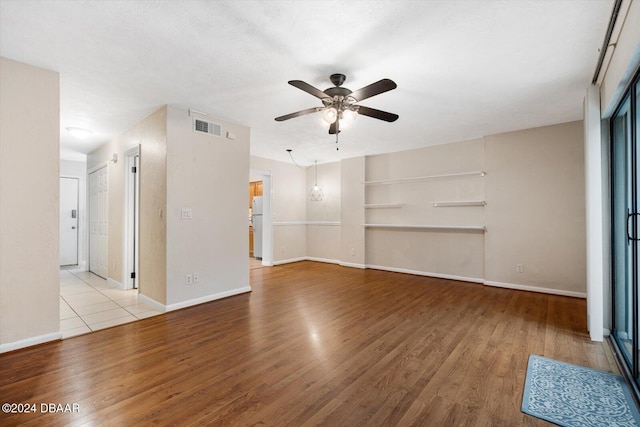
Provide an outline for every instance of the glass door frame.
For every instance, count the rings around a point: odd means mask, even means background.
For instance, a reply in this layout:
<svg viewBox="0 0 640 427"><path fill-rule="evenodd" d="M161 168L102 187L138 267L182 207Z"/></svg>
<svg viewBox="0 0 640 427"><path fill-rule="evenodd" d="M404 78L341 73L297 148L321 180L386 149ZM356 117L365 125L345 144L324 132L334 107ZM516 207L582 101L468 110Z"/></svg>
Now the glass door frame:
<svg viewBox="0 0 640 427"><path fill-rule="evenodd" d="M610 186L611 202L610 206L611 220L611 290L612 328L610 341L613 345L620 366L632 386L637 402L640 395L640 352L639 311L640 305L638 300L640 296L639 291L640 265L639 267L640 248L639 235L640 221L638 213L640 208L640 143L638 139L640 135L640 111L638 111L638 95L640 91L640 69L631 81L609 122L610 152ZM624 344L620 343L617 335L616 320L616 257L615 202L615 187L616 182L614 169L616 144L614 130L618 116L629 100L629 139L630 149L628 153L630 170L625 178L630 186L631 192L629 203L629 212L624 223L626 234L623 238L631 253L630 264L625 267L630 268L631 280L632 338L630 360L625 356Z"/></svg>

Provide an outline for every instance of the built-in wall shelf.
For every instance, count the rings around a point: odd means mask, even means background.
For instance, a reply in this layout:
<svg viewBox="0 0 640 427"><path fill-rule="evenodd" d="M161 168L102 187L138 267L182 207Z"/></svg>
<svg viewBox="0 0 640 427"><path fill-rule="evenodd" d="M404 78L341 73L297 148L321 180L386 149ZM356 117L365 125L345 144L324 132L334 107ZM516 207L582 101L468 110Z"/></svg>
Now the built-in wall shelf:
<svg viewBox="0 0 640 427"><path fill-rule="evenodd" d="M487 202L483 201L457 201L455 202L434 202L433 205L435 207L457 207L478 206L485 206Z"/></svg>
<svg viewBox="0 0 640 427"><path fill-rule="evenodd" d="M484 177L487 173L483 171L478 171L474 172L470 172L436 175L407 178L406 178L372 181L365 181L364 184L368 186L373 185L383 185L396 184L417 182L439 180L462 178L480 177Z"/></svg>
<svg viewBox="0 0 640 427"><path fill-rule="evenodd" d="M394 203L389 203L385 204L366 204L364 205L365 209L389 209L400 208L404 205L399 203L392 204Z"/></svg>
<svg viewBox="0 0 640 427"><path fill-rule="evenodd" d="M486 232L486 227L482 226L460 226L438 225L416 225L394 224L364 224L365 228L368 228L372 229L376 228L381 229L404 229L427 230L447 230L470 231Z"/></svg>

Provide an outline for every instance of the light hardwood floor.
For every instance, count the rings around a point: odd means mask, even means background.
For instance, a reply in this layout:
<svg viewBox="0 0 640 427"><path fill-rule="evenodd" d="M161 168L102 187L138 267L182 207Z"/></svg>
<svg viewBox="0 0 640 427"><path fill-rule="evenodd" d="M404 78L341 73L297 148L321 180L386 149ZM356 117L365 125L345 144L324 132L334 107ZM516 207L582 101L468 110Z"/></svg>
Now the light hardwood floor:
<svg viewBox="0 0 640 427"><path fill-rule="evenodd" d="M520 412L528 356L532 353L609 372L616 369L604 344L591 342L586 331L585 300L487 287L481 285L372 270L362 270L310 262L251 270L253 292L208 303L81 336L0 355L0 394L2 402L79 404L79 413L0 415L0 425L91 425L138 426L159 425L199 426L203 425L336 426L533 426L550 424Z"/></svg>

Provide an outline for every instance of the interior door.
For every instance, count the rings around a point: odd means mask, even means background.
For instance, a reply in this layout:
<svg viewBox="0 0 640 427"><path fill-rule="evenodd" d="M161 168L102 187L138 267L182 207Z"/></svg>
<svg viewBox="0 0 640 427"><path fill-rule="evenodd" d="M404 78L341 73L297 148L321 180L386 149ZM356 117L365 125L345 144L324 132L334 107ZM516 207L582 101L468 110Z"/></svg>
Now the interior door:
<svg viewBox="0 0 640 427"><path fill-rule="evenodd" d="M78 219L79 213L78 208L79 186L79 178L60 177L60 266L78 265Z"/></svg>
<svg viewBox="0 0 640 427"><path fill-rule="evenodd" d="M89 175L89 190L90 194L89 207L90 226L89 259L89 270L99 276L107 279L108 273L108 179L107 168L103 167Z"/></svg>

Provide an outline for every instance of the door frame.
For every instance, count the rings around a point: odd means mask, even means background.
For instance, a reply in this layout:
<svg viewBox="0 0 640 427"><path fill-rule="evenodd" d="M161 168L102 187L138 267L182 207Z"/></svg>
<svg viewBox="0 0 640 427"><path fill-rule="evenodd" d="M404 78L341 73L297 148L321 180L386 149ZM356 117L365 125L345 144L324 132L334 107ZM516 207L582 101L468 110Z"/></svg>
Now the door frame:
<svg viewBox="0 0 640 427"><path fill-rule="evenodd" d="M616 271L614 239L615 230L614 215L614 184L613 169L615 145L613 126L616 117L629 97L630 146L631 166L629 179L632 190L636 187L640 187L638 177L640 173L639 150L640 150L639 131L640 123L636 121L639 105L636 93L636 85L640 83L640 68L635 74L625 89L616 107L608 120L609 154L609 178L610 204L609 209L610 215L609 240L611 249L609 271L611 287L611 335L610 340L622 371L629 381L634 399L640 404L640 360L638 347L640 346L639 315L640 306L638 301L639 291L640 266L638 264L638 253L640 249L640 242L626 243L630 246L631 254L631 285L632 323L633 331L631 339L631 360L629 365L616 336ZM635 188L635 192L631 191L630 209L637 213L640 208L639 188ZM636 214L631 224L631 233L638 236L640 225ZM625 231L629 235L629 217L625 223Z"/></svg>
<svg viewBox="0 0 640 427"><path fill-rule="evenodd" d="M123 151L125 160L124 171L124 200L123 204L124 208L123 212L124 216L123 221L123 259L122 264L123 268L122 273L124 289L139 289L139 281L140 277L139 266L139 224L140 196L139 191L136 190L136 180L138 190L140 189L140 144ZM131 168L136 166L135 158L138 157L138 169L135 175L131 172ZM130 277L132 272L135 272L135 278Z"/></svg>
<svg viewBox="0 0 640 427"><path fill-rule="evenodd" d="M81 181L81 177L71 175L61 174L58 179L73 179L77 180L76 203L77 218L76 232L77 230L76 243L76 265L80 269L81 248L82 250L81 241L81 223L82 225L81 216L80 201ZM60 233L63 230L59 230ZM73 264L67 264L70 265L75 265ZM60 265L61 267L64 265Z"/></svg>

